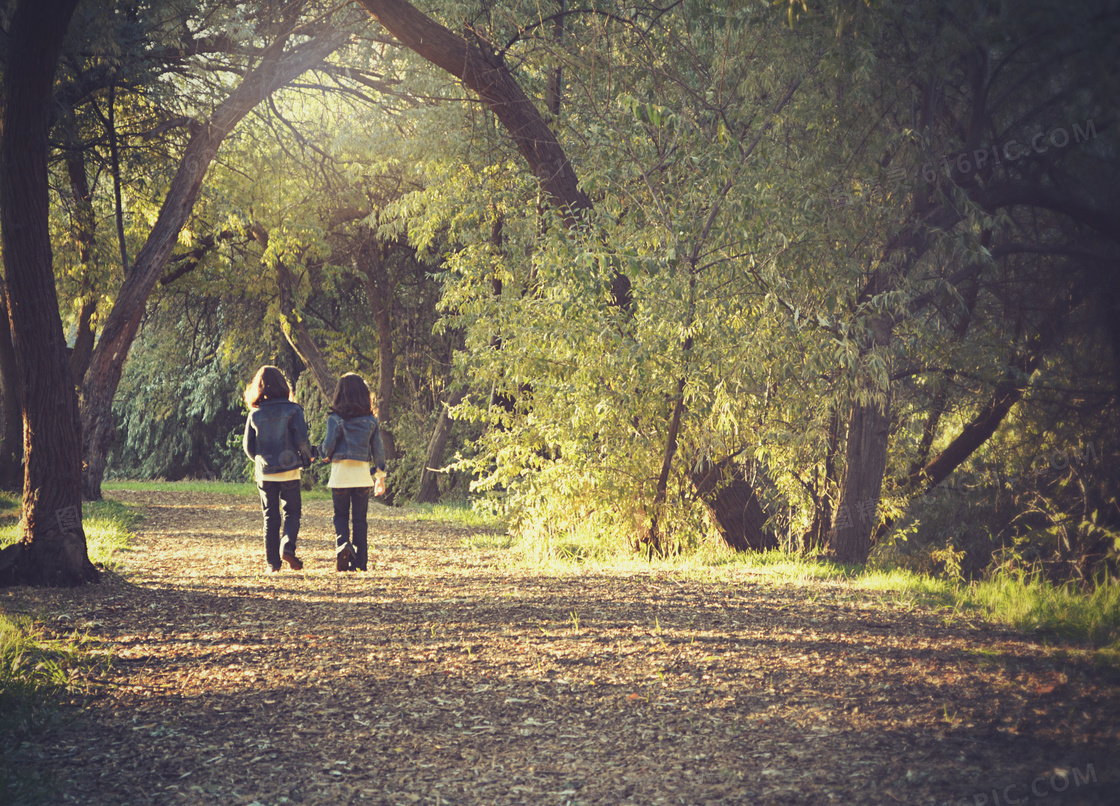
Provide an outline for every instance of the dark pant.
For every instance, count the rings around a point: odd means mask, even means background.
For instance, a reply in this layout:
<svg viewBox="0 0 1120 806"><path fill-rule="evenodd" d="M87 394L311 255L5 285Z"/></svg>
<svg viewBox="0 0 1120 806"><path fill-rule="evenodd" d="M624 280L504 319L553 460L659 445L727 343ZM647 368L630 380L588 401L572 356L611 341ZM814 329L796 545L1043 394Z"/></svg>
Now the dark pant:
<svg viewBox="0 0 1120 806"><path fill-rule="evenodd" d="M258 483L262 509L264 517L264 532L266 559L269 565L275 569L281 567L281 525L283 529L283 554L295 554L301 515L301 496L300 481L296 479L287 481L263 481Z"/></svg>
<svg viewBox="0 0 1120 806"><path fill-rule="evenodd" d="M368 531L367 514L371 487L357 487L353 488L332 488L333 512L333 522L336 539L336 549L348 543L353 545L355 557L354 566L363 571L367 569L368 549ZM353 531L352 536L349 528L352 514Z"/></svg>

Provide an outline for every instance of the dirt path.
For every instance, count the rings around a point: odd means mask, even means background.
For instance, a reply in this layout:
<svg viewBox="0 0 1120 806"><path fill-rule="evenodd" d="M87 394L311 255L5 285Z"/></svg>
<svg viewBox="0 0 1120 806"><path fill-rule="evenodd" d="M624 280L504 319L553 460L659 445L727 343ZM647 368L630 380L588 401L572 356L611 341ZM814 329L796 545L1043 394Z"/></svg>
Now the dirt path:
<svg viewBox="0 0 1120 806"><path fill-rule="evenodd" d="M140 804L915 804L1120 803L1120 699L1114 675L995 629L884 601L834 585L811 588L778 584L756 575L706 583L657 574L548 576L502 567L499 554L466 548L461 528L409 521L400 513L375 506L371 520L371 573L335 574L328 501L306 501L300 552L308 564L302 573L264 574L259 508L249 499L170 492L113 494L146 513L125 574L83 591L0 590L0 605L10 613L31 613L62 629L86 628L113 656L112 685L92 700L85 715L51 734L33 751L61 782L57 802L98 806Z"/></svg>

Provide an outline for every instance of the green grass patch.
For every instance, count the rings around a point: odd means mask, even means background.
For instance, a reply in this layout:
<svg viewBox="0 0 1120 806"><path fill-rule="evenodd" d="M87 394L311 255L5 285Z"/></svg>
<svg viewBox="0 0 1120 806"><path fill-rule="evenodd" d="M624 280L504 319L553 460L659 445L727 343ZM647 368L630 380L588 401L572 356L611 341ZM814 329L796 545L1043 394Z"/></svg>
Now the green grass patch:
<svg viewBox="0 0 1120 806"><path fill-rule="evenodd" d="M118 552L128 549L133 537L131 529L142 517L133 510L117 501L83 502L83 527L86 537L88 555L91 562L107 569L114 569L117 564L116 556ZM0 522L0 549L19 541L20 533L17 509L13 518L6 518Z"/></svg>
<svg viewBox="0 0 1120 806"><path fill-rule="evenodd" d="M120 490L125 491L174 491L221 495L234 495L245 498L258 499L258 488L254 483L248 482L240 483L205 481L157 481L121 481L103 482L102 491ZM307 499L329 499L331 495L330 489L323 487L316 487L311 490L302 490L301 497Z"/></svg>
<svg viewBox="0 0 1120 806"><path fill-rule="evenodd" d="M1003 572L990 579L974 583L960 589L959 596L962 601L975 605L991 619L1028 633L1050 636L1091 648L1103 650L1114 657L1120 656L1120 585L1100 584L1087 593L1072 584L1055 585L1039 574Z"/></svg>
<svg viewBox="0 0 1120 806"><path fill-rule="evenodd" d="M0 797L4 803L46 803L51 793L50 781L30 765L18 764L21 747L53 725L62 706L73 702L93 687L92 681L102 674L108 657L89 652L88 639L75 634L61 638L50 638L43 629L26 618L13 619L0 612Z"/></svg>
<svg viewBox="0 0 1120 806"><path fill-rule="evenodd" d="M492 513L478 510L467 503L460 504L414 504L405 508L407 520L417 521L448 522L487 532L506 532L506 524L502 518Z"/></svg>
<svg viewBox="0 0 1120 806"><path fill-rule="evenodd" d="M107 569L111 569L117 566L116 556L118 552L128 550L134 536L131 530L142 519L141 515L131 508L121 503L109 500L83 503L83 525L86 536L88 556L93 563Z"/></svg>
<svg viewBox="0 0 1120 806"><path fill-rule="evenodd" d="M1120 658L1120 586L1103 584L1086 593L1073 585L1054 585L1040 575L1002 573L988 580L970 583L915 572L901 568L851 567L773 551L712 558L706 564L713 568L728 567L768 576L776 581L810 585L829 580L857 590L888 594L897 601L947 609L949 620L961 614L976 615L1028 634L1051 637ZM695 567L695 559L684 562Z"/></svg>
<svg viewBox="0 0 1120 806"><path fill-rule="evenodd" d="M1088 593L1073 585L1054 585L1040 575L1004 573L988 580L970 583L889 566L847 566L778 551L737 553L714 541L672 558L648 560L637 555L616 538L609 550L581 535L555 535L546 540L513 540L520 564L555 573L583 573L599 569L619 573L669 572L693 579L733 584L745 576L761 577L779 584L794 584L810 588L824 584L838 585L849 590L879 594L908 607L921 606L940 610L948 624L962 615L1001 624L1024 633L1093 651L1098 664L1120 667L1120 585L1100 584Z"/></svg>

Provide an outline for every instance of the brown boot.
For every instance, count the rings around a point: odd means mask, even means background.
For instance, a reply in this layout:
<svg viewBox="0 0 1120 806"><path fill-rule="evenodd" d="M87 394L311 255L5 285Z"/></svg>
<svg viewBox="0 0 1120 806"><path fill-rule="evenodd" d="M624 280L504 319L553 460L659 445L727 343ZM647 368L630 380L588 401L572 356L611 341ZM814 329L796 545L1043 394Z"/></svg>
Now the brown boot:
<svg viewBox="0 0 1120 806"><path fill-rule="evenodd" d="M339 546L336 553L336 570L340 572L352 570L352 562L354 555L349 543Z"/></svg>
<svg viewBox="0 0 1120 806"><path fill-rule="evenodd" d="M285 563L293 570L298 571L303 569L303 562L293 553L285 553L282 558Z"/></svg>

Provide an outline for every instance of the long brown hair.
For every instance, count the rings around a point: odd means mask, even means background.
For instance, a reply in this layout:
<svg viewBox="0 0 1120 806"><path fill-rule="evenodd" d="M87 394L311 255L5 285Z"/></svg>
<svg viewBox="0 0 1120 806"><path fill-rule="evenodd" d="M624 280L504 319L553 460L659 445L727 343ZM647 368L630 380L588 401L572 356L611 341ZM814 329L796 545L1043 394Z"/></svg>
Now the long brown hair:
<svg viewBox="0 0 1120 806"><path fill-rule="evenodd" d="M260 368L244 392L244 400L247 406L252 409L258 408L262 402L273 400L291 400L291 394L290 387L282 371L275 366L267 365Z"/></svg>
<svg viewBox="0 0 1120 806"><path fill-rule="evenodd" d="M346 419L354 417L372 414L374 405L373 394L364 380L355 373L347 373L339 378L334 394L330 411Z"/></svg>

